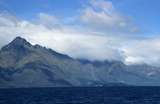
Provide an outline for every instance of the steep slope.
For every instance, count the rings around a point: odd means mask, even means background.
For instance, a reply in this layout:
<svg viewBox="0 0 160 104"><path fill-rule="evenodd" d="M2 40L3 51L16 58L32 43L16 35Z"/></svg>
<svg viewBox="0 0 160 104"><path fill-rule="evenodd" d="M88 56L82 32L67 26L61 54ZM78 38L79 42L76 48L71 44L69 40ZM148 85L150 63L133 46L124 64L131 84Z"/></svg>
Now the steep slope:
<svg viewBox="0 0 160 104"><path fill-rule="evenodd" d="M160 68L158 67L150 66L142 64L140 65L125 65L124 63L117 61L107 61L109 60L103 61L91 61L83 59L78 59L79 61L80 62L85 65L87 64L91 64L92 65L98 69L97 75L101 76L101 82L102 80L105 81L118 82L125 83L129 85L142 86L160 86L160 81L159 83L160 75Z"/></svg>
<svg viewBox="0 0 160 104"><path fill-rule="evenodd" d="M80 60L74 59L66 55L58 53L50 49L37 45L33 45L28 42L24 39L20 37L16 37L12 42L5 46L0 50L0 87L45 87L68 86L97 86L120 85L128 84L135 85L160 85L158 79L160 78L158 68L143 65L139 66L127 66L121 62L113 61L112 62L108 61L101 62L97 61L93 62L86 60Z"/></svg>
<svg viewBox="0 0 160 104"><path fill-rule="evenodd" d="M18 37L15 39L9 44L3 47L0 52L0 72L1 76L0 83L3 83L3 85L12 86L25 87L30 86L72 86L70 85L76 86L83 85L87 85L88 81L93 80L92 76L89 70L92 70L92 67L84 67L77 61L73 59L66 55L60 54L50 49L45 48L38 45L33 46L24 39Z"/></svg>

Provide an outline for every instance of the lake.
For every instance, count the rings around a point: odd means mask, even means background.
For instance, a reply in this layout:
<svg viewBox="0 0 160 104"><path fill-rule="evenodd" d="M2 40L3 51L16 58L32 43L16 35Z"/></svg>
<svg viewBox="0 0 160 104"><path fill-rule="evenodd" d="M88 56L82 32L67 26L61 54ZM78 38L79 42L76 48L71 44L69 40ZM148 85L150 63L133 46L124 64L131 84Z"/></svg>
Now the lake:
<svg viewBox="0 0 160 104"><path fill-rule="evenodd" d="M66 87L62 88L23 88L17 89L19 88L7 89L0 89L0 104L160 104L160 87L76 87Z"/></svg>

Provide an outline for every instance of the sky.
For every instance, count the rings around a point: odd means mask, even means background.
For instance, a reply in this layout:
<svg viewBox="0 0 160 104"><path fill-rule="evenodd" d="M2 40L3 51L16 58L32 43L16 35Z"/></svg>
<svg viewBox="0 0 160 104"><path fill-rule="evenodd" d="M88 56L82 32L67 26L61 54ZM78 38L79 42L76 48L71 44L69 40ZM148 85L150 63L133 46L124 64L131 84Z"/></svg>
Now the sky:
<svg viewBox="0 0 160 104"><path fill-rule="evenodd" d="M33 44L39 44L46 47L51 48L56 51L62 53L67 54L74 58L82 58L92 60L111 60L122 61L126 64L147 64L155 66L160 66L160 29L157 27L160 27L160 13L158 13L160 9L160 1L158 0L119 0L0 0L0 47L5 45L17 36L20 36L26 39Z"/></svg>

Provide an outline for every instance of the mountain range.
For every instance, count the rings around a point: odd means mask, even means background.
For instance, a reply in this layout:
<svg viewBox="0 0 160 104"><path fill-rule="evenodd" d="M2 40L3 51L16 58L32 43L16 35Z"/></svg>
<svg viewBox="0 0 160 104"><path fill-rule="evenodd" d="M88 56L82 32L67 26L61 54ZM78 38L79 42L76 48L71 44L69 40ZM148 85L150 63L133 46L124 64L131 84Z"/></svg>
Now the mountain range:
<svg viewBox="0 0 160 104"><path fill-rule="evenodd" d="M7 45L1 48L0 53L0 88L10 88L14 87L18 88L25 87L68 87L72 86L76 87L81 86L122 86L126 85L141 86L160 86L160 68L143 64L139 65L127 65L122 62L118 61L111 61L107 60L103 61L90 61L86 59L75 59L67 55L59 53L51 49L37 45L33 45L24 39L20 37L16 37L14 40Z"/></svg>

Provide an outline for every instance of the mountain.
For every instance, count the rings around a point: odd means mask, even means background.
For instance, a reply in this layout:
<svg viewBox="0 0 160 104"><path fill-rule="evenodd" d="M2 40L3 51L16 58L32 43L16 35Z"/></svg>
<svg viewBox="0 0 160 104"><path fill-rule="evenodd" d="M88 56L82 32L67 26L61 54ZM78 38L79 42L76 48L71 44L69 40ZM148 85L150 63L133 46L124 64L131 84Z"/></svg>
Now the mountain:
<svg viewBox="0 0 160 104"><path fill-rule="evenodd" d="M46 48L39 45L33 45L28 42L24 39L20 37L16 37L12 42L5 46L1 48L0 53L0 87L54 87L84 86L97 86L128 85L136 85L140 86L147 85L151 85L160 86L159 78L160 80L160 72L158 67L149 66L145 65L136 65L128 66L121 62L115 61L95 61L93 62L88 60L82 59L74 59L65 54L61 54L51 49Z"/></svg>
<svg viewBox="0 0 160 104"><path fill-rule="evenodd" d="M160 81L159 83L160 75L160 68L158 67L151 66L143 64L139 65L126 65L122 62L118 61L110 61L106 60L104 61L91 61L83 59L78 59L79 61L80 62L85 65L88 64L90 64L97 68L95 69L102 70L100 71L99 72L101 76L101 79L105 80L109 80L109 81L117 83L118 82L130 85L139 86L160 86ZM107 74L105 73L106 71L107 73ZM103 75L104 74L106 75Z"/></svg>

